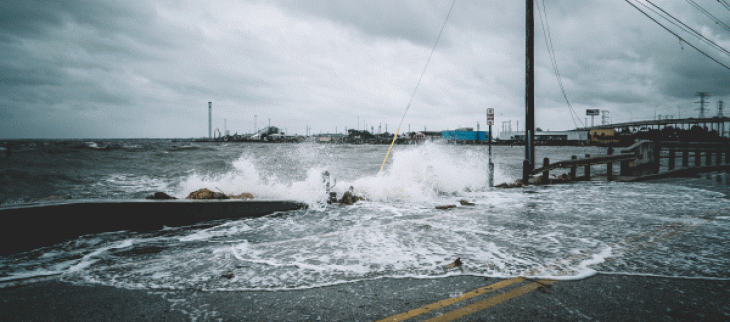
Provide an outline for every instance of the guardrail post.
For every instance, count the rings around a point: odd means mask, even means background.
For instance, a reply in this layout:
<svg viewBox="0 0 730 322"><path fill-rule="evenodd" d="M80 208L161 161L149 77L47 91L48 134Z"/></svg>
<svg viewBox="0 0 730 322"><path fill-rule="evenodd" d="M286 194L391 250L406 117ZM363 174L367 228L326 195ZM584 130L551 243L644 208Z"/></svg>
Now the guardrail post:
<svg viewBox="0 0 730 322"><path fill-rule="evenodd" d="M570 171L571 180L575 180L577 177L577 173L576 168L575 166L571 166ZM571 158L572 160L576 160L577 158L577 156L576 155L572 155Z"/></svg>
<svg viewBox="0 0 730 322"><path fill-rule="evenodd" d="M669 151L669 158L668 167L668 171L670 171L674 170L675 166L675 149L673 148L672 147Z"/></svg>
<svg viewBox="0 0 730 322"><path fill-rule="evenodd" d="M585 180L588 181L590 181L591 175L591 167L590 165L586 165L584 169ZM590 154L586 154L585 157L586 158L590 158Z"/></svg>
<svg viewBox="0 0 730 322"><path fill-rule="evenodd" d="M688 150L684 150L682 154L682 164L683 168L687 168L689 165L689 152Z"/></svg>
<svg viewBox="0 0 730 322"><path fill-rule="evenodd" d="M549 170L544 170L542 176L542 184L548 184L549 182ZM543 163L543 167L548 167L549 165L549 158L544 158Z"/></svg>
<svg viewBox="0 0 730 322"><path fill-rule="evenodd" d="M607 168L607 172L606 177L607 175L607 181L612 181L613 179L613 164L612 162L608 162L606 166ZM613 147L609 147L607 153L608 155L612 155L613 153Z"/></svg>
<svg viewBox="0 0 730 322"><path fill-rule="evenodd" d="M695 150L694 152L695 162L695 167L699 167L701 164L701 152L699 150Z"/></svg>

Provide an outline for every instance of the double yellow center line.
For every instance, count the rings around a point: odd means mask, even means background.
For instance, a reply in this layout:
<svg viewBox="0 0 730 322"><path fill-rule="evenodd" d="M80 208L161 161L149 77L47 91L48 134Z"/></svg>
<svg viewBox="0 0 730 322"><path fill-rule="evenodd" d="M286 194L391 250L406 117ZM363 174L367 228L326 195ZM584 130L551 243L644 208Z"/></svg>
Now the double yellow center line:
<svg viewBox="0 0 730 322"><path fill-rule="evenodd" d="M439 316L426 320L430 322L442 322L451 321L470 314L477 312L545 286L550 285L556 281L551 280L541 280L489 298L485 300L471 304L456 310L451 311ZM491 285L474 290L457 297L447 299L393 316L377 321L378 322L392 322L403 321L429 312L435 310L500 289L525 280L525 278L518 277L495 283Z"/></svg>

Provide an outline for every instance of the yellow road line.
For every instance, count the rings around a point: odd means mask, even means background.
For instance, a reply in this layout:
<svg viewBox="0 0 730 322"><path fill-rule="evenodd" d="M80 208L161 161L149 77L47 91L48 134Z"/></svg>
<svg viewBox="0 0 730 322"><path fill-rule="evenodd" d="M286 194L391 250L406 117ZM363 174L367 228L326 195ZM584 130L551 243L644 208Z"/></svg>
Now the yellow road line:
<svg viewBox="0 0 730 322"><path fill-rule="evenodd" d="M487 299L464 307L447 313L443 315L432 318L423 322L445 322L454 320L462 317L485 309L511 299L532 291L540 287L557 282L553 280L541 280L541 281L529 284L502 294L491 297Z"/></svg>
<svg viewBox="0 0 730 322"><path fill-rule="evenodd" d="M498 289L520 282L525 279L521 277L517 277L492 284L488 286L477 289L461 295L462 296L447 299L412 310L377 321L375 322L390 322L403 321L449 305L497 290Z"/></svg>

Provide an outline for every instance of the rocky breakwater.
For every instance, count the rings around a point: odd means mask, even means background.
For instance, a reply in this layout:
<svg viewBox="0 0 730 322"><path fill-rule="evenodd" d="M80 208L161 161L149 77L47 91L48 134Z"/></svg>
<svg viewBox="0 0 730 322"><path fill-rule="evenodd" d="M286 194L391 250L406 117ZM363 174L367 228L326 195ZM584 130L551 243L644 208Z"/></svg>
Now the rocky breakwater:
<svg viewBox="0 0 730 322"><path fill-rule="evenodd" d="M228 195L222 192L215 192L210 190L206 188L203 188L192 192L184 199L205 200L217 200L236 199L247 200L254 199L254 196L250 193L245 192L235 195ZM163 192L157 192L145 198L152 200L165 200L178 199Z"/></svg>

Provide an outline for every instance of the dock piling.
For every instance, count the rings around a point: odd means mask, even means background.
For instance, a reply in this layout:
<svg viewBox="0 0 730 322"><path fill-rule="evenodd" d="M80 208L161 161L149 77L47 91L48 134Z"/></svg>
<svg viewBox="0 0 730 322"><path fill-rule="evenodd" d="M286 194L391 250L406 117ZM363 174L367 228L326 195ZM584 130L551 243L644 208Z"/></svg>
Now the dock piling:
<svg viewBox="0 0 730 322"><path fill-rule="evenodd" d="M607 172L606 177L607 175L607 181L613 181L613 164L612 162L608 162L606 166L607 168ZM607 153L609 155L613 155L613 147L609 147Z"/></svg>
<svg viewBox="0 0 730 322"><path fill-rule="evenodd" d="M572 166L570 169L570 175L572 180L575 180L577 176L576 166ZM576 155L572 155L571 158L572 160L576 160L577 158L577 156Z"/></svg>
<svg viewBox="0 0 730 322"><path fill-rule="evenodd" d="M699 150L695 150L694 152L695 162L695 167L699 167L701 164L701 152Z"/></svg>
<svg viewBox="0 0 730 322"><path fill-rule="evenodd" d="M705 152L705 162L707 166L711 166L712 164L712 151L709 151L709 150Z"/></svg>
<svg viewBox="0 0 730 322"><path fill-rule="evenodd" d="M675 149L673 148L672 147L669 151L668 170L670 171L674 170L675 166Z"/></svg>
<svg viewBox="0 0 730 322"><path fill-rule="evenodd" d="M682 164L683 168L688 168L689 166L689 152L688 150L684 150L682 153Z"/></svg>
<svg viewBox="0 0 730 322"><path fill-rule="evenodd" d="M549 171L547 170L542 172L542 184L548 184L549 182ZM550 162L549 163L549 158L544 158L543 163L543 167L547 168L549 166Z"/></svg>
<svg viewBox="0 0 730 322"><path fill-rule="evenodd" d="M586 182L591 180L591 167L590 165L586 165L584 169L584 174ZM585 157L586 158L590 158L590 154L586 154Z"/></svg>

